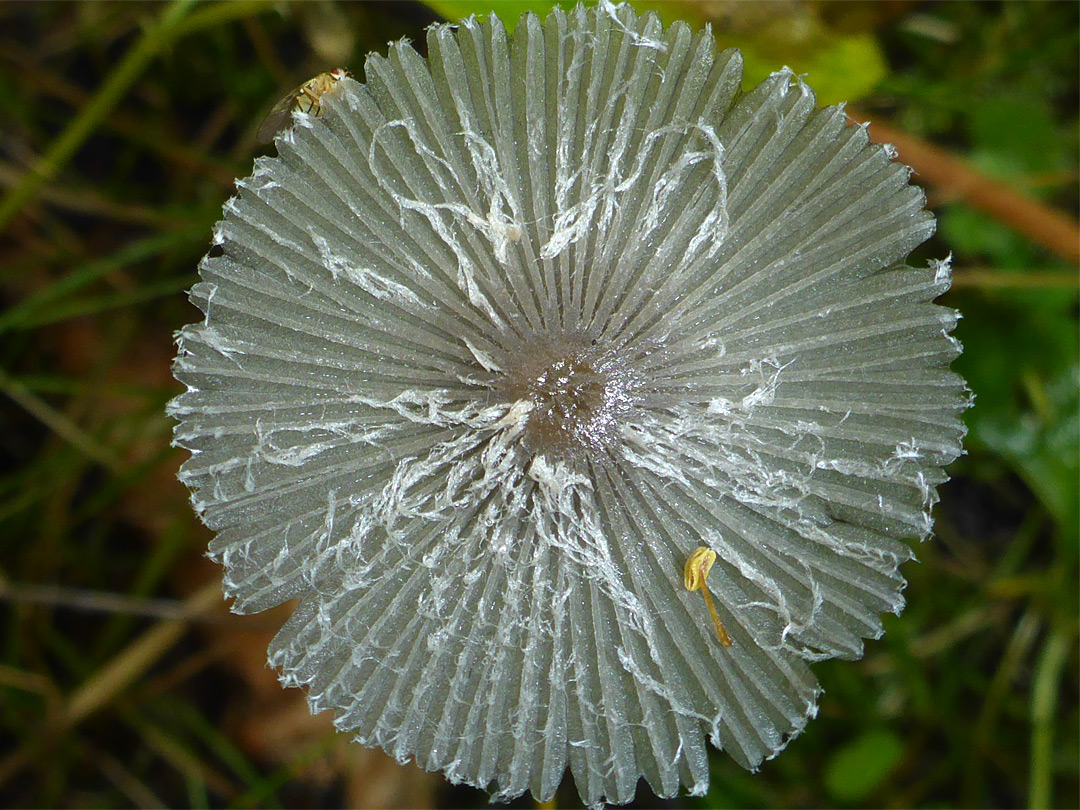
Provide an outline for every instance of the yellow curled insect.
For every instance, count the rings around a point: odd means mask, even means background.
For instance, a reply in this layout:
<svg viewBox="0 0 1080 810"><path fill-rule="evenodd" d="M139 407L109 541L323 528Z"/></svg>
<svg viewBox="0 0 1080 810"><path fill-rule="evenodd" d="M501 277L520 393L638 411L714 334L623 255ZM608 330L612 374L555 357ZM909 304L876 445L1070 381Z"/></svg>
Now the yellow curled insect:
<svg viewBox="0 0 1080 810"><path fill-rule="evenodd" d="M324 95L333 91L339 81L350 75L344 68L336 68L330 71L321 73L305 82L282 98L268 114L259 127L256 138L261 142L270 142L274 136L288 125L290 115L294 109L317 117L321 114L321 100Z"/></svg>
<svg viewBox="0 0 1080 810"><path fill-rule="evenodd" d="M687 560L684 570L684 587L689 591L701 590L704 597L707 609L713 622L718 640L723 647L731 647L733 643L716 610L706 584L706 580L717 556L715 552L706 547L698 547Z"/></svg>

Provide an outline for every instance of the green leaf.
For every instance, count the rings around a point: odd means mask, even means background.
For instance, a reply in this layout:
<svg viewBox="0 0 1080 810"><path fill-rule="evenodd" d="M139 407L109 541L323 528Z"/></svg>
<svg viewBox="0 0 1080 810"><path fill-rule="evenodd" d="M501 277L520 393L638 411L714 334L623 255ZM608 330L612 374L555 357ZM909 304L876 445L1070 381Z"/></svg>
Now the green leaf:
<svg viewBox="0 0 1080 810"><path fill-rule="evenodd" d="M1031 488L1062 530L1063 537L1072 539L1073 551L1075 555L1075 539L1080 531L1080 508L1078 504L1077 483L1080 478L1078 451L1080 444L1080 369L1075 367L1047 379L1042 378L1029 371L1021 379L1037 406L1020 414L1019 418L1011 422L990 417L979 422L978 438L1008 461Z"/></svg>
<svg viewBox="0 0 1080 810"><path fill-rule="evenodd" d="M875 38L867 33L838 34L826 28L819 21L808 19L805 26L788 32L782 23L761 30L750 37L734 37L717 31L717 42L722 47L737 47L743 52L745 63L743 89L751 89L783 66L788 66L814 89L819 105L828 105L860 99L870 94L888 73L888 64ZM815 31L813 36L805 36L806 25Z"/></svg>
<svg viewBox="0 0 1080 810"><path fill-rule="evenodd" d="M503 22L508 32L512 32L521 16L530 10L543 19L557 6L570 10L578 3L567 0L558 1L554 0L424 0L425 5L449 21L458 21L473 15L483 19L490 13L495 13Z"/></svg>
<svg viewBox="0 0 1080 810"><path fill-rule="evenodd" d="M955 361L955 367L976 394L976 402L967 419L970 430L969 445L993 451L1027 483L1067 538L1080 532L1077 480L1080 476L1078 449L1080 440L1080 394L1078 390L1078 326L1075 315L1076 292L1065 290L1013 290L1007 294L986 292L956 301L965 315L957 330L958 339L971 349Z"/></svg>
<svg viewBox="0 0 1080 810"><path fill-rule="evenodd" d="M995 267L1004 269L1030 267L1036 263L1035 251L1028 239L1010 228L1003 227L1001 222L966 205L954 204L944 208L938 216L939 230L943 239L953 251L967 263L980 259Z"/></svg>
<svg viewBox="0 0 1080 810"><path fill-rule="evenodd" d="M1053 116L1045 100L1030 97L1003 96L985 99L972 107L969 125L972 140L978 150L989 152L1007 159L1016 174L1024 172L1047 172L1064 168L1068 164L1065 139L1058 135Z"/></svg>
<svg viewBox="0 0 1080 810"><path fill-rule="evenodd" d="M870 94L888 73L888 64L875 38L869 34L859 34L836 37L829 45L817 51L805 67L808 82L815 90L819 103L825 105L860 99Z"/></svg>
<svg viewBox="0 0 1080 810"><path fill-rule="evenodd" d="M903 744L897 736L890 731L882 729L866 732L852 742L835 753L827 764L825 779L827 789L832 797L842 802L853 803L861 802L871 796L875 789L885 781L900 762L903 755Z"/></svg>

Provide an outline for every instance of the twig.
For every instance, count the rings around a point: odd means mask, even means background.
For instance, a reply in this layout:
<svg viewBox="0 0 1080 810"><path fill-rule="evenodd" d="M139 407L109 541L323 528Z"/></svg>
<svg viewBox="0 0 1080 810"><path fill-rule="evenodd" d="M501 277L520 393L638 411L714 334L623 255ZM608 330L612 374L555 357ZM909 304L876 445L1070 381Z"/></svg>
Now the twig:
<svg viewBox="0 0 1080 810"><path fill-rule="evenodd" d="M1079 280L1074 272L1047 270L1036 268L1022 271L977 267L955 267L953 271L953 287L1005 288L1068 289L1075 289Z"/></svg>
<svg viewBox="0 0 1080 810"><path fill-rule="evenodd" d="M207 614L205 610L192 606L189 602L171 599L143 597L133 597L122 594L52 585L19 584L0 582L0 599L17 604L36 604L95 612L119 613L161 619L177 619L207 621L227 621L226 617Z"/></svg>
<svg viewBox="0 0 1080 810"><path fill-rule="evenodd" d="M1030 238L1070 262L1080 262L1080 224L1072 217L1017 192L1003 183L984 176L968 162L944 149L875 120L870 126L869 135L874 142L892 144L897 150L899 159L913 168L922 180L940 187L944 192L962 199L970 205ZM868 121L866 117L848 108L846 112L856 122Z"/></svg>
<svg viewBox="0 0 1080 810"><path fill-rule="evenodd" d="M136 640L104 667L97 671L80 687L74 691L54 719L12 753L0 761L0 787L20 771L33 763L44 745L58 734L77 725L89 715L117 699L131 683L137 679L178 642L188 628L188 622L182 619L173 619L160 622ZM215 581L204 586L185 601L187 615L197 615L214 609L221 604L221 585Z"/></svg>
<svg viewBox="0 0 1080 810"><path fill-rule="evenodd" d="M101 443L68 416L54 408L31 392L23 384L0 369L0 393L5 394L56 434L81 452L87 457L108 470L115 475L119 475L123 466L121 461L111 449Z"/></svg>

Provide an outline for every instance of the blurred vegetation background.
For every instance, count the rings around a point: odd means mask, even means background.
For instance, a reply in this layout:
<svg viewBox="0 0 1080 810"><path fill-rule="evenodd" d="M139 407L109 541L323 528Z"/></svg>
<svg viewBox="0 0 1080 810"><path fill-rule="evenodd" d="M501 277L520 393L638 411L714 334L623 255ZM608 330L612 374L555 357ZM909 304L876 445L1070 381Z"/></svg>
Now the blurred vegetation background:
<svg viewBox="0 0 1080 810"><path fill-rule="evenodd" d="M346 742L324 717L310 717L300 691L281 689L265 663L265 646L285 614L235 618L221 603L219 571L202 557L208 539L174 474L184 454L172 448L164 404L181 389L170 376L173 330L201 316L184 297L235 178L250 174L259 123L277 99L314 74L341 65L363 78L363 54L406 36L424 51L423 29L432 22L495 9L509 21L530 7L544 14L554 3L462 0L364 4L239 1L231 3L0 3L0 805L39 807L204 806L486 806L487 797ZM907 566L909 607L859 663L832 662L815 667L826 690L819 717L782 755L751 775L717 753L709 796L663 802L670 807L1079 807L1078 634L1078 78L1080 5L1070 2L941 3L705 2L635 3L698 26L710 22L719 44L744 49L748 86L785 64L806 75L823 103L850 102L847 112L914 166L939 219L939 232L914 260L954 255L955 287L942 301L963 311L964 355L955 365L976 393L966 457L954 466L937 512L937 538L916 549L921 562ZM573 785L565 784L558 804L579 807ZM642 785L638 806L658 804Z"/></svg>

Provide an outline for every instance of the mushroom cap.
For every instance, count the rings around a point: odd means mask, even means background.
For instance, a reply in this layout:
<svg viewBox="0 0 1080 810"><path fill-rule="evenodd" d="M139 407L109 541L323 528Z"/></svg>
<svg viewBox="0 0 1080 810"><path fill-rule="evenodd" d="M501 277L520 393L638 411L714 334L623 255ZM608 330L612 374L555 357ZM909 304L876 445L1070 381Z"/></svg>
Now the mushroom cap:
<svg viewBox="0 0 1080 810"><path fill-rule="evenodd" d="M175 374L189 389L171 403L176 443L193 453L180 472L202 521L217 532L209 553L224 566L224 590L241 614L300 600L269 650L285 684L306 686L313 711L328 710L359 741L509 799L527 790L546 802L569 767L585 802L628 802L643 776L660 797L708 789L707 739L751 770L779 752L814 716L819 688L808 664L831 657L854 658L882 631L880 614L902 608L900 564L912 556L909 540L927 537L943 467L960 455L965 384L948 366L961 349L951 334L958 315L932 303L950 284L947 262L914 269L904 260L935 228L908 170L785 69L743 96L739 52L718 52L710 34L608 4L523 18L511 37L496 16L429 28L427 59L402 42L366 62L366 84L343 77L320 97L319 116L301 110L229 202L191 297L206 319L179 332ZM683 586L685 562L701 546L716 553L707 586L733 646L721 645L700 597Z"/></svg>

